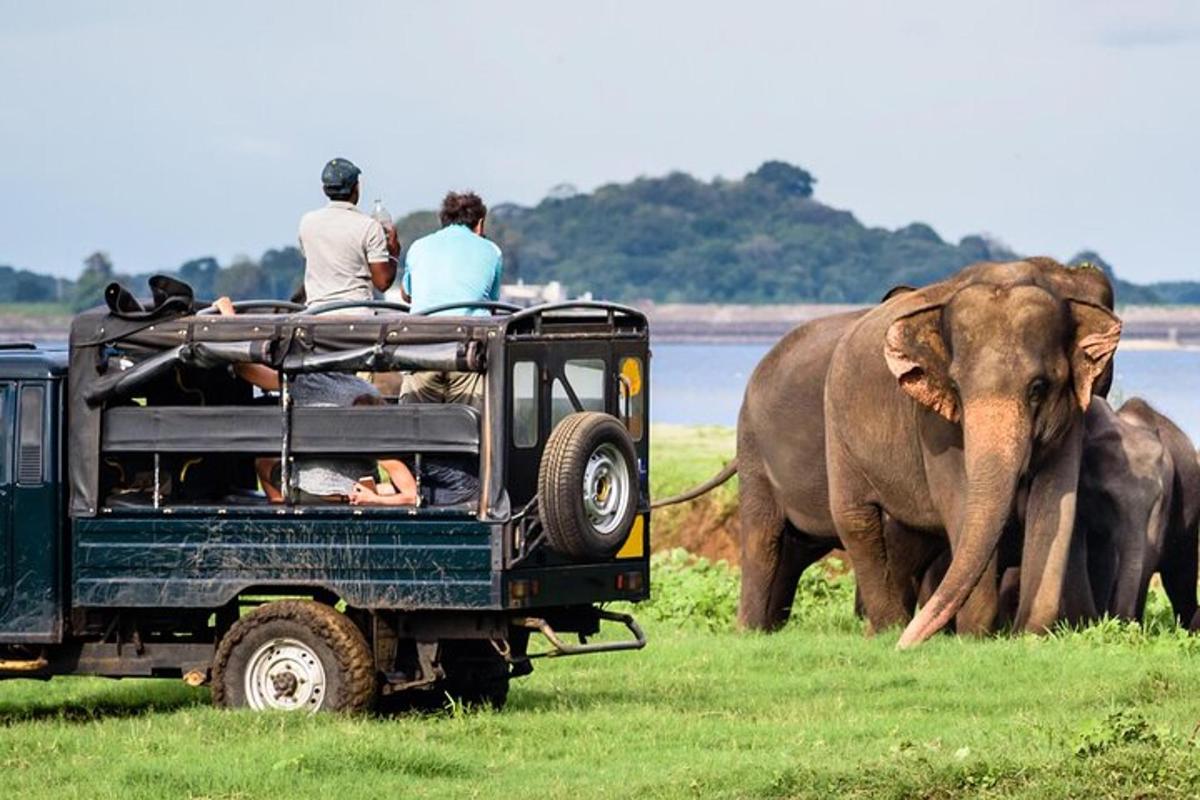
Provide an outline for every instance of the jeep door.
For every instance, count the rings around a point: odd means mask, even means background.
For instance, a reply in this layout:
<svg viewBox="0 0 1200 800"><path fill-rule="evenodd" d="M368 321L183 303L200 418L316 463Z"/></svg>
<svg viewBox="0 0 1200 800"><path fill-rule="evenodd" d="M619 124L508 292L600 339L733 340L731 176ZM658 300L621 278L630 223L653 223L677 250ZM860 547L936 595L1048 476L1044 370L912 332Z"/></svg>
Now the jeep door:
<svg viewBox="0 0 1200 800"><path fill-rule="evenodd" d="M14 541L12 521L13 484L12 466L16 419L13 406L14 384L4 381L0 386L0 620L4 617L12 601Z"/></svg>

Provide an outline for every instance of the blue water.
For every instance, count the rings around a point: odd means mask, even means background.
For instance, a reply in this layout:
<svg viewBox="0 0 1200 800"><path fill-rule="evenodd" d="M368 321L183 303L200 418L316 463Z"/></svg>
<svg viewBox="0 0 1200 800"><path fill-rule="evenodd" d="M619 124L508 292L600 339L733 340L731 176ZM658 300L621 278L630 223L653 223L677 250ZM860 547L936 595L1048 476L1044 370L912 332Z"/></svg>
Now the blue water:
<svg viewBox="0 0 1200 800"><path fill-rule="evenodd" d="M653 348L652 374L653 388L651 419L661 423L734 425L749 375L771 345L765 344L655 344ZM1200 443L1200 352L1173 350L1124 350L1117 353L1115 379L1110 399L1115 406L1134 396L1143 397L1182 427L1195 442Z"/></svg>

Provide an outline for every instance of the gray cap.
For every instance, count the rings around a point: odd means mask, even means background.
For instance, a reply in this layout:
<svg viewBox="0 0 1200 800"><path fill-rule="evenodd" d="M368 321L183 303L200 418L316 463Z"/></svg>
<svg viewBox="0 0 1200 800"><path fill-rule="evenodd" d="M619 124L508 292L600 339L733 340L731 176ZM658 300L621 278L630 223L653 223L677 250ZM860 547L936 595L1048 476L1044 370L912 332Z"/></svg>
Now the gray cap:
<svg viewBox="0 0 1200 800"><path fill-rule="evenodd" d="M347 159L339 158L334 158L326 164L322 172L321 178L323 186L327 189L342 192L350 192L356 184L361 173L360 169Z"/></svg>

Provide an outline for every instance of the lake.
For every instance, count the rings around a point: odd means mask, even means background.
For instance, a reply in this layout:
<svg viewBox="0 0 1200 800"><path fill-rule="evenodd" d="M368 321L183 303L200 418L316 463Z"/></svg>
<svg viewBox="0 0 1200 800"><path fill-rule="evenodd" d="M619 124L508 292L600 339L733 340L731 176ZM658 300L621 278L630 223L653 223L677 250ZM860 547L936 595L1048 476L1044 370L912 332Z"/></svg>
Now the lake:
<svg viewBox="0 0 1200 800"><path fill-rule="evenodd" d="M769 348L770 344L653 344L652 368L653 393L651 419L657 423L735 425L746 383L755 366ZM1200 350L1151 350L1127 349L1117 352L1114 383L1110 398L1116 406L1134 396L1143 397L1184 429L1194 442L1200 442Z"/></svg>

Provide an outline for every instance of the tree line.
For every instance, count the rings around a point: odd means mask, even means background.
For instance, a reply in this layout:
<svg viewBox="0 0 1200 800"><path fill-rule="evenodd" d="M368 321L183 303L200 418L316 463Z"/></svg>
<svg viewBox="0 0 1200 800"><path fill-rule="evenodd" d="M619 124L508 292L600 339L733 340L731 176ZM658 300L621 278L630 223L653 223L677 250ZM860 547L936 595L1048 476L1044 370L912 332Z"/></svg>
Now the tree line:
<svg viewBox="0 0 1200 800"><path fill-rule="evenodd" d="M814 198L816 179L808 170L780 161L769 161L740 179L701 181L683 172L602 186L586 194L562 183L537 205L498 204L489 214L488 233L504 250L506 282L541 283L557 279L574 292L620 301L781 303L798 302L872 302L897 284L919 285L935 281L975 261L1016 259L1017 253L990 236L972 235L947 243L927 224L916 222L896 230L865 226L850 212L825 205ZM288 298L303 275L303 257L295 246L268 250L257 259L242 257L224 266L211 257L193 259L165 271L191 284L199 297ZM150 274L122 275L103 252L88 256L78 280L71 281L0 265L0 302L64 303L74 311L97 304L106 283L119 279L139 292ZM1097 252L1081 251L1070 262L1090 261L1114 277L1119 303L1200 303L1200 282L1180 281L1139 285L1115 277L1112 267ZM401 242L408 243L438 227L434 211L419 211L396 220Z"/></svg>

